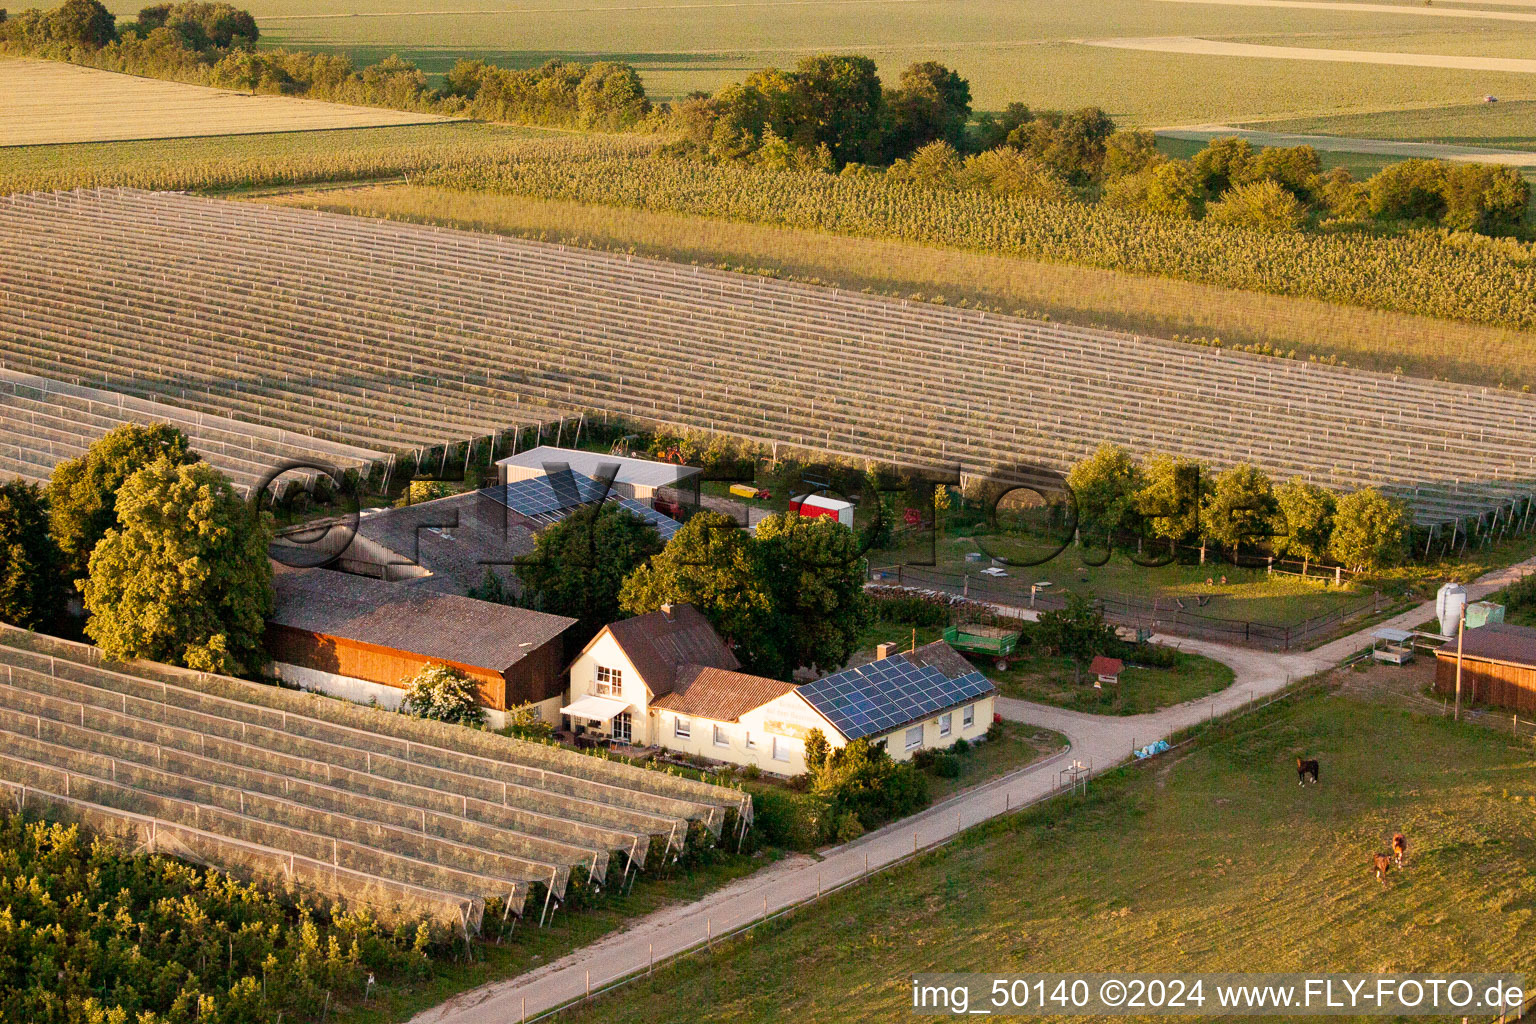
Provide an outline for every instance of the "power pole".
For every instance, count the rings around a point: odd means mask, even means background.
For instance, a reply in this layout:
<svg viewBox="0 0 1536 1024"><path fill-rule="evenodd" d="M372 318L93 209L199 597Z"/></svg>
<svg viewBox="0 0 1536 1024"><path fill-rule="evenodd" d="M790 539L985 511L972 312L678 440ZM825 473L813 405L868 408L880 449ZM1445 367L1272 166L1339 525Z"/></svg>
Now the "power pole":
<svg viewBox="0 0 1536 1024"><path fill-rule="evenodd" d="M1455 691L1455 711L1454 720L1459 722L1459 714L1461 699L1463 652L1463 645L1465 628L1466 608L1465 598L1462 603L1459 617Z"/></svg>

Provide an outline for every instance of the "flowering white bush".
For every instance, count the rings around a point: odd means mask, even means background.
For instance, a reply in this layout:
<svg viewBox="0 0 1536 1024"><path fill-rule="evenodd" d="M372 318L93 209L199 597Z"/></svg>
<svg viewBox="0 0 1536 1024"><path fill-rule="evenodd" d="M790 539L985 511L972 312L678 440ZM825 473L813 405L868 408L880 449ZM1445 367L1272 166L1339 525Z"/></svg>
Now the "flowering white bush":
<svg viewBox="0 0 1536 1024"><path fill-rule="evenodd" d="M407 691L400 707L402 713L437 721L465 724L480 724L483 713L478 703L474 683L458 671L443 665L428 665L413 676L403 681Z"/></svg>

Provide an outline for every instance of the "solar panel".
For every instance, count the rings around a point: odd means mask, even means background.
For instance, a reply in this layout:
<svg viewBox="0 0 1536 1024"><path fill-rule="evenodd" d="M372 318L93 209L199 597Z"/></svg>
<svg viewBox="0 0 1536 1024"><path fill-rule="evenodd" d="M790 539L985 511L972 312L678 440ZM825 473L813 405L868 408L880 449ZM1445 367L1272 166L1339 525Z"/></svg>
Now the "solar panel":
<svg viewBox="0 0 1536 1024"><path fill-rule="evenodd" d="M481 492L519 515L547 523L558 522L580 508L590 506L601 497L618 504L656 528L663 542L671 539L681 524L638 501L605 490L602 484L582 474L567 470L552 474L515 481L485 489Z"/></svg>
<svg viewBox="0 0 1536 1024"><path fill-rule="evenodd" d="M993 684L979 672L971 671L952 680L936 667L916 665L900 655L847 670L801 686L798 692L850 740L884 733L904 724L924 719L940 711L992 691Z"/></svg>

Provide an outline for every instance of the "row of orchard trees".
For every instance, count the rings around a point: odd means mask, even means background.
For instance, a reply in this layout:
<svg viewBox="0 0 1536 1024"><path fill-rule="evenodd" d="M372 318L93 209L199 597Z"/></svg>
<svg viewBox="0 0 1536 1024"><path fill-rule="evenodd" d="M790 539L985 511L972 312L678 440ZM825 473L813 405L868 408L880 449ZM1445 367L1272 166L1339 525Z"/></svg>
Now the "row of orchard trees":
<svg viewBox="0 0 1536 1024"><path fill-rule="evenodd" d="M1158 453L1139 463L1122 447L1107 443L1072 468L1067 478L1076 499L1080 538L1111 537L1138 522L1140 534L1181 545L1214 545L1237 554L1244 545L1266 547L1275 554L1300 560L1304 566L1323 559L1356 571L1380 570L1400 563L1406 556L1414 522L1410 508L1370 487L1339 496L1328 489L1296 478L1277 485L1261 470L1244 462L1214 475L1198 461Z"/></svg>
<svg viewBox="0 0 1536 1024"><path fill-rule="evenodd" d="M117 659L144 658L213 672L248 674L259 670L265 619L271 608L270 517L247 503L223 474L200 459L181 432L166 424L121 426L95 442L83 456L58 464L46 488L16 480L0 486L0 620L29 629L70 629L69 604L77 596L85 614L84 633L107 654Z"/></svg>

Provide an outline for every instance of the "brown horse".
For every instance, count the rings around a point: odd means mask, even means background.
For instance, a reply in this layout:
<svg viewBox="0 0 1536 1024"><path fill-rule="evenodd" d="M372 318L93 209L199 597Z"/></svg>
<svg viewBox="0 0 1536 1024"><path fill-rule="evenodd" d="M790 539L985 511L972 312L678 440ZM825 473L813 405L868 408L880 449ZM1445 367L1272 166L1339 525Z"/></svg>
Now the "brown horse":
<svg viewBox="0 0 1536 1024"><path fill-rule="evenodd" d="M1386 875L1390 868L1392 862L1390 857L1385 853L1378 852L1374 856L1374 869L1376 876L1382 883L1385 888L1386 885Z"/></svg>
<svg viewBox="0 0 1536 1024"><path fill-rule="evenodd" d="M1315 785L1319 780L1319 762L1315 759L1304 759L1298 755L1297 760L1298 784L1303 786L1309 777Z"/></svg>
<svg viewBox="0 0 1536 1024"><path fill-rule="evenodd" d="M1403 833L1399 832L1394 834L1392 841L1393 856L1397 867L1402 869L1407 850L1407 840Z"/></svg>

